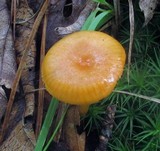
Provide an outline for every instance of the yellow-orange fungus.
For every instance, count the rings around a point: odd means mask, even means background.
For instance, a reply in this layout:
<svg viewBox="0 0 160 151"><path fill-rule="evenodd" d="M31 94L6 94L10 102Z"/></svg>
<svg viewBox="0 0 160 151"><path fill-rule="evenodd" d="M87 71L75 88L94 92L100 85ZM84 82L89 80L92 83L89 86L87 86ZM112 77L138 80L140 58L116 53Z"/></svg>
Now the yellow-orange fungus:
<svg viewBox="0 0 160 151"><path fill-rule="evenodd" d="M95 31L80 31L69 35L59 41L54 45L50 49L46 55L42 64L42 77L46 87L50 94L62 101L66 103L72 104L79 105L91 104L97 102L110 94L113 90L118 80L121 76L123 71L124 66L126 57L124 49L119 42L110 36L104 33Z"/></svg>

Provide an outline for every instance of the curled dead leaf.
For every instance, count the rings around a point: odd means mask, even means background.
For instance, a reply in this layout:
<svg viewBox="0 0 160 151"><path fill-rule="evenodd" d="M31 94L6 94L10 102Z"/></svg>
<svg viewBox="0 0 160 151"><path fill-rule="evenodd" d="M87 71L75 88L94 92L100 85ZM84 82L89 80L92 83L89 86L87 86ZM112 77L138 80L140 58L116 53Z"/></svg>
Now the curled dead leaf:
<svg viewBox="0 0 160 151"><path fill-rule="evenodd" d="M11 88L12 86L16 71L16 64L15 53L13 43L12 31L11 30L9 13L6 2L6 0L2 0L0 4L0 25L0 105L0 121L3 116L5 112L7 104L7 98L5 92L2 87L3 86L7 88Z"/></svg>
<svg viewBox="0 0 160 151"><path fill-rule="evenodd" d="M63 138L66 143L68 146L70 150L71 151L84 151L85 149L85 135L84 131L80 136L77 132L76 126L79 125L80 125L80 117L78 109L79 108L75 106L71 106L68 110L68 111L65 118L63 125Z"/></svg>
<svg viewBox="0 0 160 151"><path fill-rule="evenodd" d="M6 88L10 88L12 87L12 83L15 76L16 68L15 54L13 44L12 31L11 33L10 19L8 10L7 5L5 0L2 0L0 4L0 21L1 19L0 26L0 85L4 85Z"/></svg>
<svg viewBox="0 0 160 151"><path fill-rule="evenodd" d="M34 93L28 93L36 88L34 87L35 71L35 64L36 50L35 41L33 41L28 51L28 55L25 62L26 62L26 64L22 72L21 79L22 84L25 95L26 105L25 113L25 117L30 116L32 116L34 111L35 98ZM28 40L29 36L31 32L34 21L34 19L29 20L25 21L27 17L27 19L31 18L33 14L32 10L28 7L28 5L27 1L23 0L19 1L19 7L17 8L16 19L17 23L19 21L24 21L24 23L22 24L17 24L16 27L16 32L18 36L16 36L15 41L15 48L17 55L17 61L19 65L21 59L24 52L24 47L26 44Z"/></svg>
<svg viewBox="0 0 160 151"><path fill-rule="evenodd" d="M11 133L9 137L6 141L5 140L0 148L1 151L9 151L11 149L13 151L32 151L34 150L34 146L31 141L26 135L26 134L23 128L22 122L19 122L16 127Z"/></svg>
<svg viewBox="0 0 160 151"><path fill-rule="evenodd" d="M139 2L139 6L141 10L142 11L143 11L145 19L144 26L148 24L148 23L152 18L154 14L154 11L157 5L157 0L140 0Z"/></svg>

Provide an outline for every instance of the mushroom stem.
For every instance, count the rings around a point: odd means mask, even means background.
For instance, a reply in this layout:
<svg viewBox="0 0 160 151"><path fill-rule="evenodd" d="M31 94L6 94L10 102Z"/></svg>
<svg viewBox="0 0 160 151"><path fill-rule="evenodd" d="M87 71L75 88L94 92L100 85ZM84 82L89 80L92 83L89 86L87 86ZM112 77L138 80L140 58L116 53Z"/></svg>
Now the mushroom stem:
<svg viewBox="0 0 160 151"><path fill-rule="evenodd" d="M84 105L80 105L79 108L80 115L85 115L88 111L90 104L86 104Z"/></svg>

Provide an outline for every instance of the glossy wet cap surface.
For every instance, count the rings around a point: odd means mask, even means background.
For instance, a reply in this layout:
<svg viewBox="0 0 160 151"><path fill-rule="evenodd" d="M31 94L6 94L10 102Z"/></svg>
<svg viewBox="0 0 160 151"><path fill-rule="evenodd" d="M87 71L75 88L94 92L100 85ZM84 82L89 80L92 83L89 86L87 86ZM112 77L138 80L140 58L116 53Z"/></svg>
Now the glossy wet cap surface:
<svg viewBox="0 0 160 151"><path fill-rule="evenodd" d="M49 93L58 99L66 103L78 105L91 104L97 102L102 99L108 96L112 92L123 72L126 57L124 49L119 42L110 36L104 33L95 31L80 31L69 35L59 41L54 45L50 49L46 55L42 64L42 78Z"/></svg>

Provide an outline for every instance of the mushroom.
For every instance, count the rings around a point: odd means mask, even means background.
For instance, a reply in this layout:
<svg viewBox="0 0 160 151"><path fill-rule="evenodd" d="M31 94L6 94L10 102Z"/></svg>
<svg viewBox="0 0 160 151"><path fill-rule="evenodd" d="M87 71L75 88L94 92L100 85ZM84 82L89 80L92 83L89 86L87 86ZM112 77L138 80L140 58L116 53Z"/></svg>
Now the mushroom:
<svg viewBox="0 0 160 151"><path fill-rule="evenodd" d="M102 32L94 31L79 31L66 36L53 45L47 53L43 61L42 66L42 78L45 84L47 90L51 95L55 97L59 100L63 102L71 104L80 106L80 111L82 114L87 112L89 105L95 103L108 96L112 92L115 87L117 82L122 75L126 57L125 51L121 44L116 40L112 37Z"/></svg>

